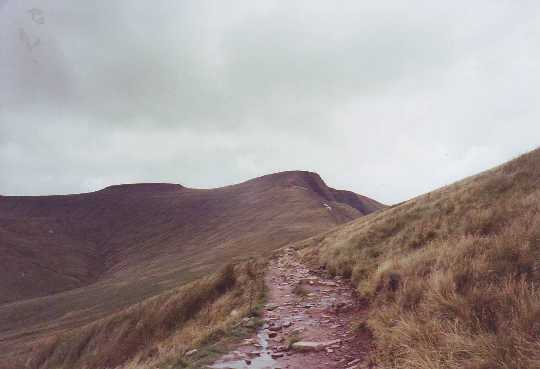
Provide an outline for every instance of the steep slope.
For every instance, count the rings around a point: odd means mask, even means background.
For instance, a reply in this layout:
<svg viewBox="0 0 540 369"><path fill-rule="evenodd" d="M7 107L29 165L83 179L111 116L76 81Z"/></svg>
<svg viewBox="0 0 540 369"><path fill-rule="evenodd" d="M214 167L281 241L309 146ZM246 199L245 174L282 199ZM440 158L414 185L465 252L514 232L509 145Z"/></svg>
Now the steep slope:
<svg viewBox="0 0 540 369"><path fill-rule="evenodd" d="M325 234L297 243L306 260L318 263L332 273L351 277L358 289L371 303L371 312L367 323L374 335L378 349L372 359L382 368L432 368L447 369L468 368L485 369L502 368L525 369L540 368L540 151L538 149L500 167L339 227Z"/></svg>
<svg viewBox="0 0 540 369"><path fill-rule="evenodd" d="M113 186L93 193L61 196L27 197L0 197L0 353L5 354L23 349L36 338L58 331L72 328L91 321L208 273L228 261L266 253L289 242L299 240L383 207L379 203L361 196L328 188L317 174L297 171L279 173L258 178L236 185L210 190L192 189L172 184L141 184Z"/></svg>

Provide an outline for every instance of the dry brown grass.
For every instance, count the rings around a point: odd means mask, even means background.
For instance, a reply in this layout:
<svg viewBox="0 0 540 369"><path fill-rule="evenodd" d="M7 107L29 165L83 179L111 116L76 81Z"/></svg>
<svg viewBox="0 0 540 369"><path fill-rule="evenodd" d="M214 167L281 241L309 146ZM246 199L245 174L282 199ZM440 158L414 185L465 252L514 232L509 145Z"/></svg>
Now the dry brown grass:
<svg viewBox="0 0 540 369"><path fill-rule="evenodd" d="M200 348L229 338L231 334L241 334L238 323L240 319L255 312L253 302L260 302L263 297L264 285L261 263L252 260L235 265L228 265L219 272L176 290L149 300L77 330L49 339L40 346L29 363L29 368L97 368L154 368L157 364L161 369L189 367L195 361L204 361L206 353L187 358L183 354L194 348ZM244 291L254 291L251 297Z"/></svg>
<svg viewBox="0 0 540 369"><path fill-rule="evenodd" d="M536 150L500 167L356 221L320 237L301 243L300 247L310 246L303 251L306 258L322 263L333 273L350 276L362 294L370 298L373 309L367 323L376 337L377 350L373 359L383 368L425 369L452 369L463 368L486 369L523 369L540 368L540 150Z"/></svg>

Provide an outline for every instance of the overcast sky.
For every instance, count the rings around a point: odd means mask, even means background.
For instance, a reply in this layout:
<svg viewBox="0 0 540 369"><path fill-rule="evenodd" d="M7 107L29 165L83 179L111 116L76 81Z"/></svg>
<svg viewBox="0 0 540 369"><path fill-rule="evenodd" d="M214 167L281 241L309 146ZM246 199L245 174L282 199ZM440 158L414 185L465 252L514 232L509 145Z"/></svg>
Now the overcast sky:
<svg viewBox="0 0 540 369"><path fill-rule="evenodd" d="M59 194L91 191L113 184L135 182L173 182L192 187L208 188L230 184L275 171L300 169L318 172L330 186L356 191L387 203L396 203L499 164L540 144L540 1L493 0L457 1L290 1L146 1L0 0L0 194Z"/></svg>

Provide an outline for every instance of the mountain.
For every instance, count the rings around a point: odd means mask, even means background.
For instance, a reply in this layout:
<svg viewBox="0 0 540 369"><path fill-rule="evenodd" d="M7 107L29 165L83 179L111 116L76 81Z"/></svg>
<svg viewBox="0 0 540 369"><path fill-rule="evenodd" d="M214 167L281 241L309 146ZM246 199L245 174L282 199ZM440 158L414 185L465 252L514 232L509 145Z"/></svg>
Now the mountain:
<svg viewBox="0 0 540 369"><path fill-rule="evenodd" d="M214 189L193 189L174 184L155 183L116 185L91 193L57 196L0 196L0 358L21 355L39 338L58 332L70 330L98 319L210 273L231 260L241 260L256 255L267 255L280 246L303 239L383 208L382 204L366 197L328 187L316 173L293 171L264 176L240 184Z"/></svg>
<svg viewBox="0 0 540 369"><path fill-rule="evenodd" d="M371 307L368 319L361 319L373 334L376 349L371 358L378 368L389 369L437 368L442 369L473 368L477 369L498 368L531 369L540 367L540 148L501 166L333 229L326 233L297 243L295 247L300 250L305 260L326 269L329 273L348 276Z"/></svg>

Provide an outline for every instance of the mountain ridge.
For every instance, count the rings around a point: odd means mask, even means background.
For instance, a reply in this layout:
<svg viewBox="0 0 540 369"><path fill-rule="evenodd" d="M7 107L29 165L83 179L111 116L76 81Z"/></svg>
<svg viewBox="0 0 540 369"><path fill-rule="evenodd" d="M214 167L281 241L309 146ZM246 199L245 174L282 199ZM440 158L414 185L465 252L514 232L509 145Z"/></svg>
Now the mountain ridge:
<svg viewBox="0 0 540 369"><path fill-rule="evenodd" d="M194 189L175 184L149 183L114 185L91 193L44 196L3 196L0 200L0 268L3 272L0 287L0 348L19 348L22 344L21 332L32 332L30 336L41 336L57 329L70 329L202 276L231 260L265 254L292 241L297 241L357 218L383 205L356 194L345 195L331 188L316 173L292 171L264 176L233 185L212 189Z"/></svg>

